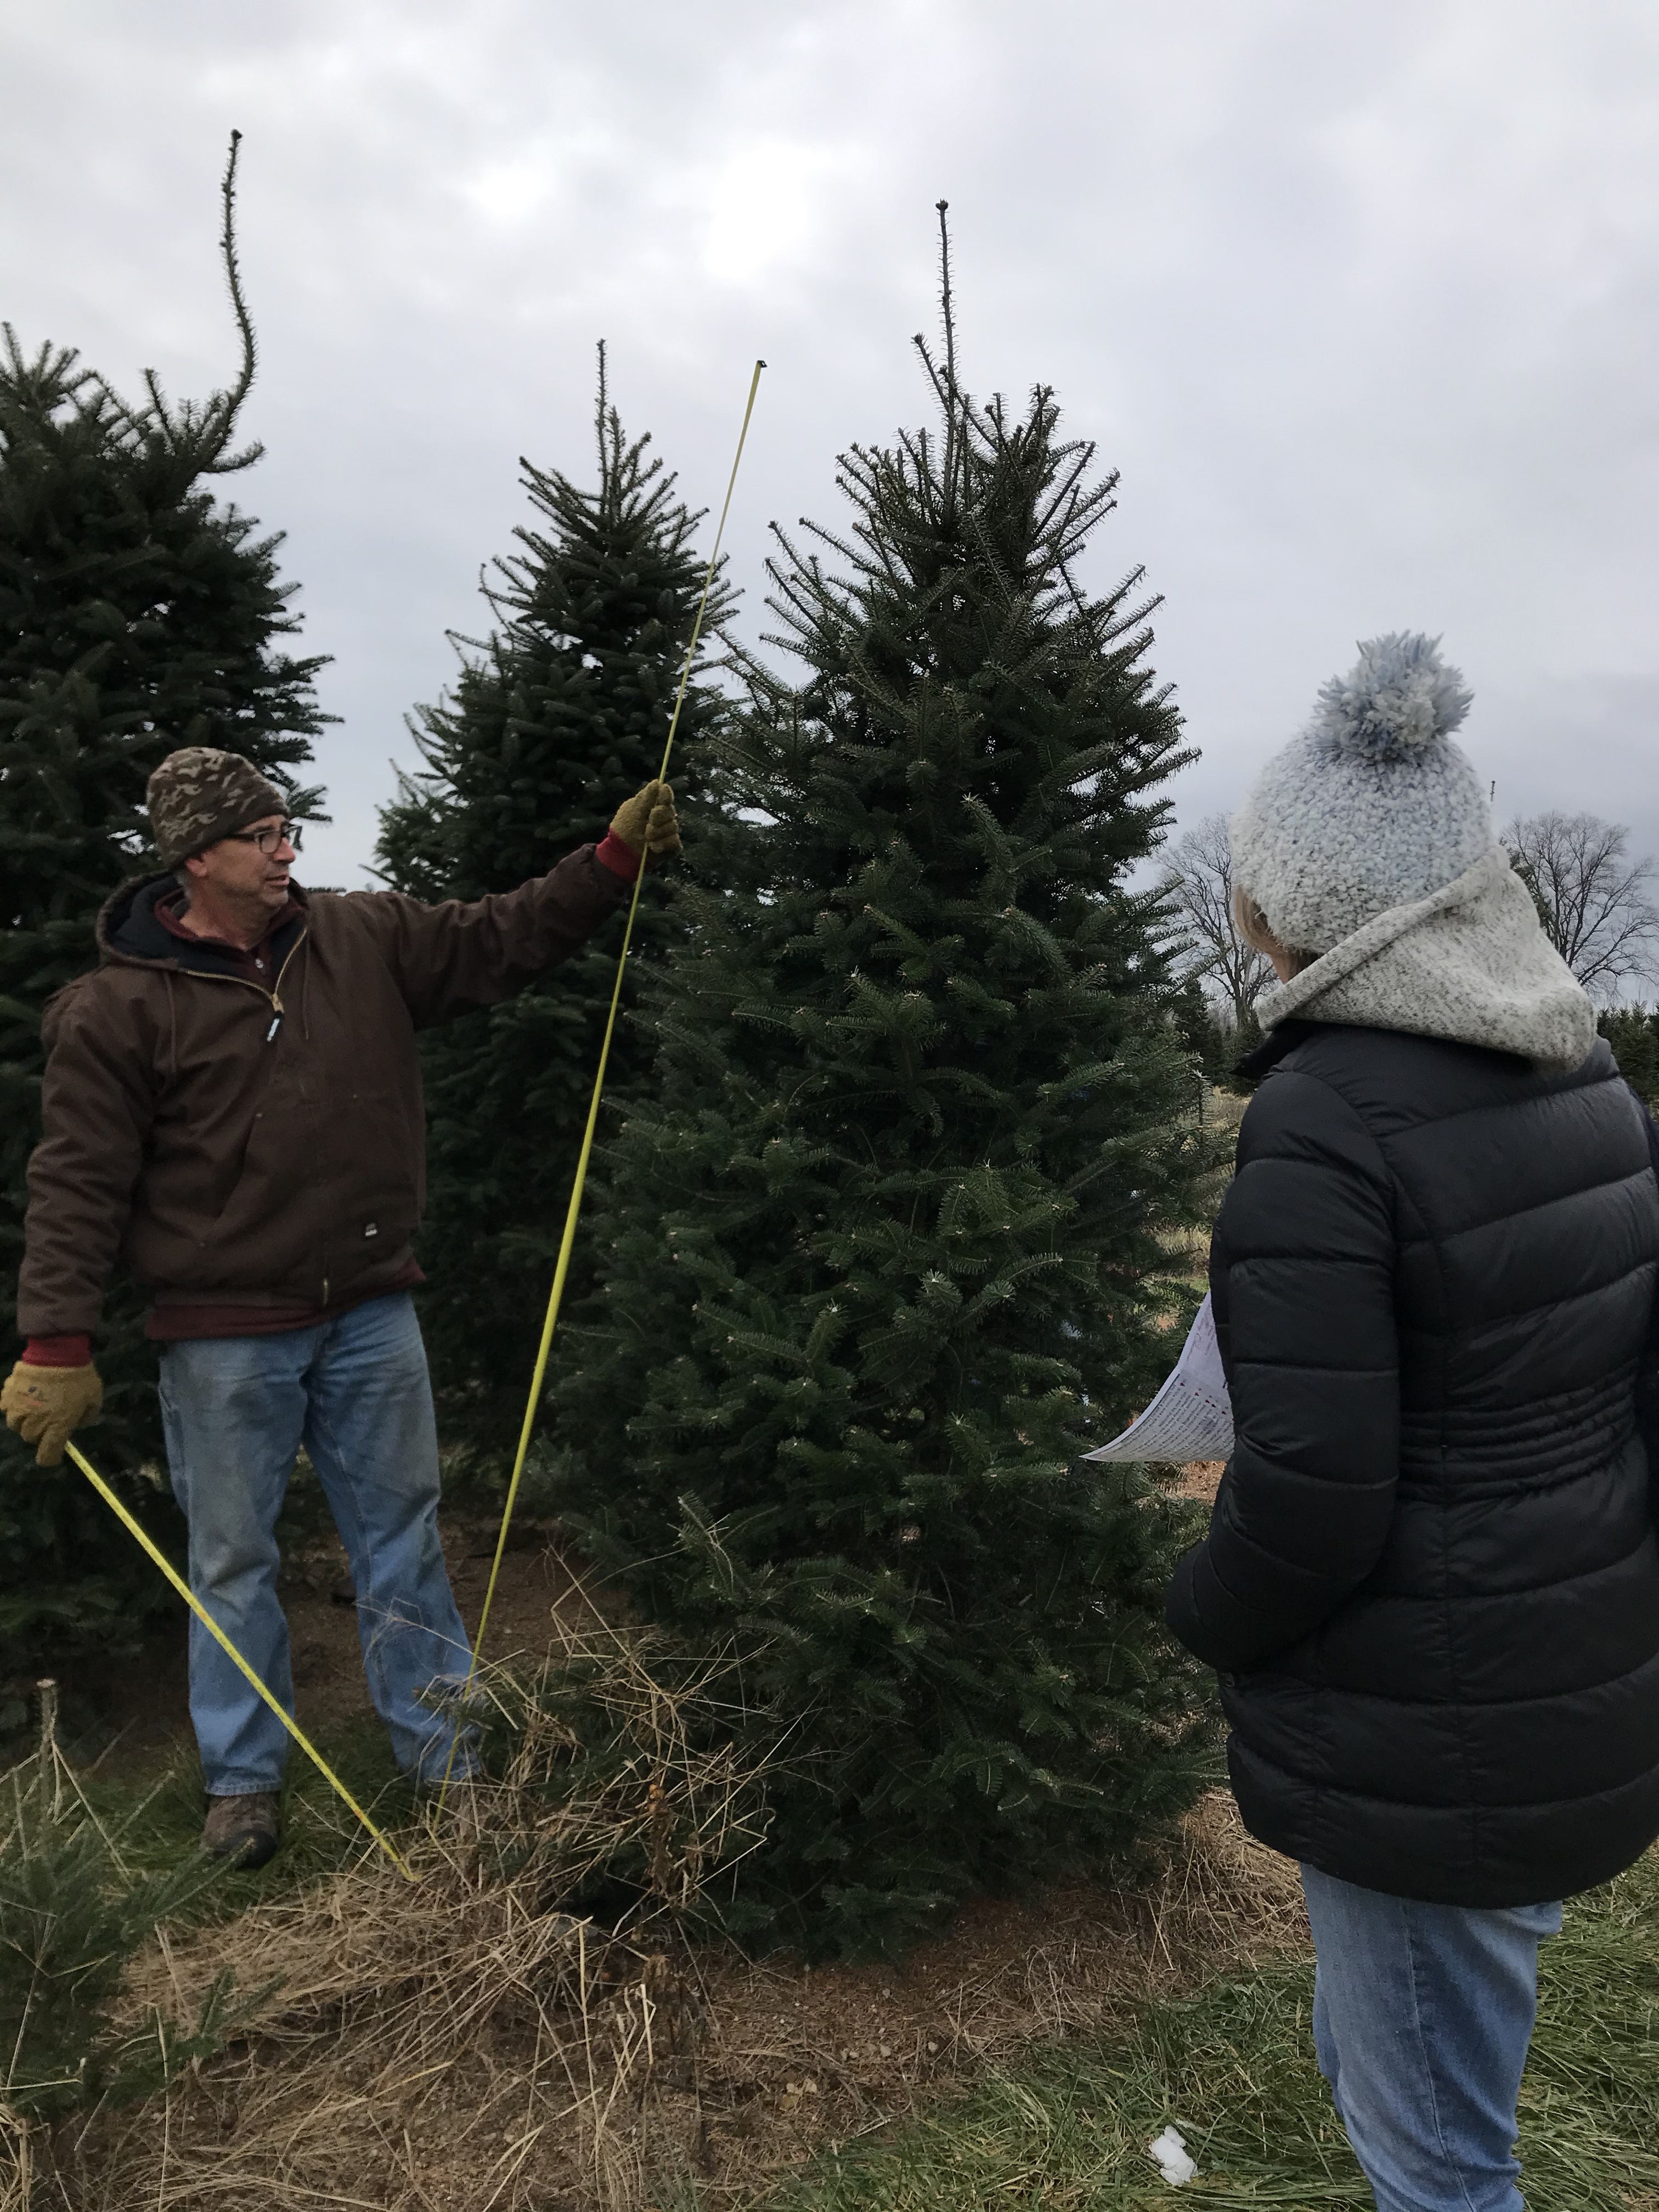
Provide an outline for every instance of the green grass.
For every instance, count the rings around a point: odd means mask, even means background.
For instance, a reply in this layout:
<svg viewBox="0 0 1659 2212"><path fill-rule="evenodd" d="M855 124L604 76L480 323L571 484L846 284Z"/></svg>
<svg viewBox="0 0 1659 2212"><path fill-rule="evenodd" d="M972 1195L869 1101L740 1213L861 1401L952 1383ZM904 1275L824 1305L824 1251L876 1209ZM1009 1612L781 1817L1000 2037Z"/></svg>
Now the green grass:
<svg viewBox="0 0 1659 2212"><path fill-rule="evenodd" d="M1181 2203L1220 2206L1369 2207L1372 2200L1340 2131L1311 2054L1311 1968L1289 1965L1207 1987L1186 2002L1147 2006L1130 2030L1111 2040L1049 2051L953 2104L839 2156L823 2156L774 2203L783 2212L957 2212L1024 2205L1119 2212ZM1618 1882L1570 1905L1565 1934L1543 1949L1540 2022L1522 2100L1523 2188L1530 2212L1659 2212L1659 1862L1651 1857ZM1146 2155L1146 2144L1170 2121L1180 2127L1200 2167L1200 2179L1176 2198Z"/></svg>
<svg viewBox="0 0 1659 2212"><path fill-rule="evenodd" d="M198 1923L228 1919L253 1905L279 1898L347 1863L374 1846L369 1837L298 1747L291 1753L283 1794L283 1847L264 1868L251 1872L227 1867L197 1898L187 1917ZM197 1853L205 1808L200 1771L193 1758L183 1759L153 1784L102 1784L94 1771L81 1781L85 1797L129 1867L137 1873L157 1873ZM380 1827L392 1836L409 1821L412 1807L412 1785L398 1773L384 1730L377 1720L367 1718L318 1739L318 1748Z"/></svg>

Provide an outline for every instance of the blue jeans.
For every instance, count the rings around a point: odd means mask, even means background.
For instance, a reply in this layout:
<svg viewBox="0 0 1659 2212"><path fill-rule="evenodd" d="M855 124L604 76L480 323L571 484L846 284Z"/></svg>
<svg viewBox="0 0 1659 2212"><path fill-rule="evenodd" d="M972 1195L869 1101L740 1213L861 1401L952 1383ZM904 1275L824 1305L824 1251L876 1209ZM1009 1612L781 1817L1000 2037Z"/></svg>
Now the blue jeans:
<svg viewBox="0 0 1659 2212"><path fill-rule="evenodd" d="M293 1711L289 1630L277 1595L279 1555L274 1528L301 1443L313 1462L349 1559L368 1684L401 1767L425 1780L441 1779L449 1758L453 1728L419 1700L434 1682L465 1677L470 1648L449 1585L435 1522L440 1486L435 1424L424 1351L411 1299L405 1292L370 1300L319 1326L272 1335L174 1341L161 1352L160 1395L173 1487L188 1521L190 1586L286 1710ZM280 1723L193 1616L190 1632L190 1705L210 1796L271 1791L280 1788L290 1741Z"/></svg>
<svg viewBox="0 0 1659 2212"><path fill-rule="evenodd" d="M1538 1944L1561 1929L1560 1904L1480 1911L1404 1899L1349 1884L1304 1864L1300 1869L1317 1953L1314 2033L1319 2064L1380 2212L1522 2212L1514 2149L1517 2094L1536 2014Z"/></svg>

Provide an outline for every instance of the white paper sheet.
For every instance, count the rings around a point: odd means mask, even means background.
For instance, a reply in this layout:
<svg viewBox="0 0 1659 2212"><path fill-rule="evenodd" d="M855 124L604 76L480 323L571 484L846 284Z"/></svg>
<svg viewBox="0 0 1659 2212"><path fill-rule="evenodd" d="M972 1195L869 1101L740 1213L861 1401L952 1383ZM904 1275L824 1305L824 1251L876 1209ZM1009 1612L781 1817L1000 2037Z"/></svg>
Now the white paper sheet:
<svg viewBox="0 0 1659 2212"><path fill-rule="evenodd" d="M1210 1297L1206 1292L1175 1368L1151 1403L1124 1432L1084 1457L1094 1461L1142 1461L1184 1462L1224 1460L1231 1455L1234 1439L1231 1404L1218 1349Z"/></svg>

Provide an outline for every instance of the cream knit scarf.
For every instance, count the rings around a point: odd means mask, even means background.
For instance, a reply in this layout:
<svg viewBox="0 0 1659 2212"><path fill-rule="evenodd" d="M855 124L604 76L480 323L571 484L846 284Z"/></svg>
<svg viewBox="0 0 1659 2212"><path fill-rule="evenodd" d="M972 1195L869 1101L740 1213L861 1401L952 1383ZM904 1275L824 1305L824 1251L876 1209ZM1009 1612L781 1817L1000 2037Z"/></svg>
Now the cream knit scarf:
<svg viewBox="0 0 1659 2212"><path fill-rule="evenodd" d="M1385 1029L1463 1042L1522 1055L1550 1073L1568 1073L1581 1065L1596 1041L1595 1015L1587 996L1545 935L1530 896L1502 847L1495 846L1463 873L1428 896L1386 910L1342 940L1287 982L1265 993L1256 1010L1264 1030L1291 1018Z"/></svg>

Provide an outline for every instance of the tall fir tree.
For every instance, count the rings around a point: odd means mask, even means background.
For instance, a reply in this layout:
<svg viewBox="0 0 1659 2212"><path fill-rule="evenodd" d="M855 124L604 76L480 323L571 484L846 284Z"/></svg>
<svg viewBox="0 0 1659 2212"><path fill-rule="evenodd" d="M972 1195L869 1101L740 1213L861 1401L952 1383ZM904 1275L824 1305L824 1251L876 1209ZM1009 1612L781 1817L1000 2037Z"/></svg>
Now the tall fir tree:
<svg viewBox="0 0 1659 2212"><path fill-rule="evenodd" d="M1598 1031L1610 1042L1620 1073L1650 1108L1659 1102L1659 1010L1637 1004L1619 1006L1603 1010L1598 1014Z"/></svg>
<svg viewBox="0 0 1659 2212"><path fill-rule="evenodd" d="M1128 881L1164 833L1164 782L1185 760L1177 713L1151 673L1140 571L1095 597L1079 566L1114 501L1089 446L1063 441L1052 393L1039 386L1022 418L957 386L946 260L945 360L922 343L941 426L842 457L852 530L804 553L781 538L772 604L806 673L798 688L752 665L744 713L714 751L743 816L720 832L717 865L678 895L688 921L647 1002L659 1050L654 1077L609 1150L593 1227L603 1275L566 1347L560 1394L564 1501L573 1526L647 1611L693 1639L734 1635L752 1647L758 1705L794 1723L763 1872L773 1929L822 1950L888 1948L973 1889L1101 1869L1189 1801L1208 1739L1199 1678L1162 1629L1161 1587L1183 1515L1133 1472L1077 1463L1149 1395L1176 1341L1163 1232L1198 1218L1207 1178L1161 896Z"/></svg>
<svg viewBox="0 0 1659 2212"><path fill-rule="evenodd" d="M496 562L484 593L495 626L487 640L455 639L465 657L453 694L419 712L411 726L426 763L384 814L379 858L393 886L430 900L506 891L550 868L581 842L602 839L616 805L657 772L706 574L694 540L702 514L688 511L647 436L629 441L610 402L601 344L597 411L598 485L592 490L520 461L537 523L514 532L523 550ZM419 1254L428 1277L421 1307L447 1440L497 1453L519 1431L613 986L622 925L618 920L573 960L505 1004L450 1024L422 1041L428 1115L428 1192ZM647 879L609 1071L606 1097L614 1109L637 1091L647 1056L631 1020L639 971L660 955L671 927L655 883ZM692 868L711 810L700 742L724 710L717 690L696 682L687 688L672 772ZM703 619L703 662L731 602L717 583Z"/></svg>
<svg viewBox="0 0 1659 2212"><path fill-rule="evenodd" d="M94 963L95 915L118 883L155 864L143 799L149 774L177 747L206 744L244 754L283 787L297 816L314 811L315 796L294 780L322 722L312 684L321 659L294 659L279 643L300 627L276 562L281 538L214 495L214 479L250 466L261 449L233 450L239 414L254 379L255 345L237 270L234 230L235 140L223 181L225 266L243 349L238 380L202 403L172 404L152 373L143 404L129 404L70 349L46 345L27 355L8 325L0 365L0 1306L10 1323L22 1247L26 1162L40 1134L42 1011L50 994ZM0 1637L39 1615L71 1619L118 1603L133 1547L100 1505L73 1481L43 1480L15 1437L0 1434ZM106 1382L106 1413L92 1437L105 1462L126 1468L160 1454L153 1356L142 1340L137 1294L117 1285L95 1354Z"/></svg>

